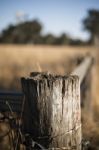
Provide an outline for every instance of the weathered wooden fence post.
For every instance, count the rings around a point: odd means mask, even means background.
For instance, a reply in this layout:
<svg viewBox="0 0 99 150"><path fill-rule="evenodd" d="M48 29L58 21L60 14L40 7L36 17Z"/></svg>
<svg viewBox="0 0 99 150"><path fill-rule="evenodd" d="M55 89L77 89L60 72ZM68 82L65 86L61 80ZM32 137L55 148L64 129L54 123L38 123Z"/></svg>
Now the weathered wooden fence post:
<svg viewBox="0 0 99 150"><path fill-rule="evenodd" d="M75 69L71 74L71 75L75 75L79 76L81 88L81 102L82 106L86 112L87 113L92 114L92 68L94 61L94 60L93 56L89 55L88 55L80 65L76 68Z"/></svg>
<svg viewBox="0 0 99 150"><path fill-rule="evenodd" d="M34 141L35 141L41 145L46 149L52 149L77 150L81 150L81 117L80 96L80 87L79 78L76 76L58 76L49 74L39 73L32 73L30 78L21 78L23 91L25 95L25 104L23 120L24 128L25 132L29 133L32 137Z"/></svg>
<svg viewBox="0 0 99 150"><path fill-rule="evenodd" d="M82 83L81 84L81 105L85 112L90 114L91 116L93 112L92 111L92 65L90 68L89 66L88 73L85 77Z"/></svg>

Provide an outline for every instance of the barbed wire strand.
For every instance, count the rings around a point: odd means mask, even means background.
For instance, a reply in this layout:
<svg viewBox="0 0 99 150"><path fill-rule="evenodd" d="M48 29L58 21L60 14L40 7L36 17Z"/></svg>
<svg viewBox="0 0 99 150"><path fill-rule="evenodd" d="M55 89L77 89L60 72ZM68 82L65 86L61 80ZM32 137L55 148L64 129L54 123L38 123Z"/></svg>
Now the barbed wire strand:
<svg viewBox="0 0 99 150"><path fill-rule="evenodd" d="M14 113L8 101L6 99L6 104L8 107L14 119ZM14 139L12 131L10 127L9 127L11 131L11 133L10 131L12 139L13 147L14 149Z"/></svg>
<svg viewBox="0 0 99 150"><path fill-rule="evenodd" d="M66 133L62 133L58 135L52 136L50 137L50 135L41 137L36 137L39 139L45 139L51 137L50 138L52 139L58 137L59 136L63 136L72 132L73 131L75 131L79 129L79 127L80 129L82 125L81 124L77 127L73 127L75 128L69 130L69 131L64 132Z"/></svg>
<svg viewBox="0 0 99 150"><path fill-rule="evenodd" d="M22 138L22 134L20 126L20 121L22 121L22 118L24 110L25 101L25 97L24 95L23 100L21 110L21 116L20 114L19 124L18 133L17 137L16 142L15 150L17 150L18 142L19 142L19 138L21 135L21 141L23 141Z"/></svg>
<svg viewBox="0 0 99 150"><path fill-rule="evenodd" d="M74 149L75 150L75 148L82 145L82 140L81 143L77 144L78 145L73 145L73 146L69 148L65 147L54 147L48 148L44 148L44 146L43 146L37 142L32 139L32 140L34 143L34 144L38 145L41 149L42 150L61 150L59 149L64 150L73 150ZM32 150L38 150L36 149L32 148L34 149Z"/></svg>
<svg viewBox="0 0 99 150"><path fill-rule="evenodd" d="M6 99L6 104L8 107L13 117L15 116L13 115L14 113L8 101Z"/></svg>

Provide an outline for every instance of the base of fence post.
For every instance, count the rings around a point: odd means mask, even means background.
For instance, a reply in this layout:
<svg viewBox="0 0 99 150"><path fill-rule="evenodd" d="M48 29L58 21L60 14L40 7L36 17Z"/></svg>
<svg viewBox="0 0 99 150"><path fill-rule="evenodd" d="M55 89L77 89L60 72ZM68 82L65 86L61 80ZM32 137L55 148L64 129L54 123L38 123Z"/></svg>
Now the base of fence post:
<svg viewBox="0 0 99 150"><path fill-rule="evenodd" d="M60 149L81 150L81 117L80 96L80 89L79 78L76 76L60 76L48 74L38 73L37 74L33 73L32 72L31 77L27 78L23 78L21 79L22 83L22 86L25 97L25 104L23 116L23 120L24 128L25 132L29 133L33 139L35 141L41 145L46 149Z"/></svg>

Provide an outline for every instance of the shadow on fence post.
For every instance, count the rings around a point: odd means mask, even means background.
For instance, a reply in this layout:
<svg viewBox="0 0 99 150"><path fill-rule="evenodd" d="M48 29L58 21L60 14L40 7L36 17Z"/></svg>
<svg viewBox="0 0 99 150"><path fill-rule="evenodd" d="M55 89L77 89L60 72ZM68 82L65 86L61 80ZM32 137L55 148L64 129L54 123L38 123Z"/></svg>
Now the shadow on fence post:
<svg viewBox="0 0 99 150"><path fill-rule="evenodd" d="M27 78L23 78L21 79L22 83L22 86L25 97L25 106L23 115L23 119L24 129L25 133L29 133L33 139L35 141L40 144L43 148L48 149L56 149L77 150L81 150L81 117L80 96L80 87L79 78L76 76L59 76L43 73L31 73L31 77Z"/></svg>

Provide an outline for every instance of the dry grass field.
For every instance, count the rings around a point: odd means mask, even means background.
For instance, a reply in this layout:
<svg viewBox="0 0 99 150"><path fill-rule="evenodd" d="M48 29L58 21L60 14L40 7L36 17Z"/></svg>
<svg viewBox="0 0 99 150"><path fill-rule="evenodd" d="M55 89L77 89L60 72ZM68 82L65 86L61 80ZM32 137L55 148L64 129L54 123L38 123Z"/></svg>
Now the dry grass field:
<svg viewBox="0 0 99 150"><path fill-rule="evenodd" d="M88 53L92 53L94 55L95 59L95 63L93 67L92 76L92 92L93 112L91 116L87 116L85 111L83 109L82 112L84 117L83 126L83 132L84 138L85 140L89 140L92 144L94 146L93 149L99 150L99 99L99 91L98 93L99 85L99 78L98 80L99 72L99 65L97 51L95 47L77 47L53 46L42 46L22 45L0 45L0 90L17 90L17 91L21 89L20 78L20 77L25 76L29 76L29 73L35 71L47 71L52 73L63 74L68 74L74 69L77 64L76 58L84 56Z"/></svg>
<svg viewBox="0 0 99 150"><path fill-rule="evenodd" d="M62 47L44 46L33 46L27 45L19 46L13 45L15 46L9 45L1 45L0 48L0 89L19 89L19 81L18 81L21 76L27 76L32 71L48 71L50 72L62 74L70 72L73 68L74 63L70 62L70 60L69 58L75 59L79 54L82 55L83 55L92 48L88 47L87 48L79 47ZM67 67L70 66L67 64L71 63L71 67Z"/></svg>

